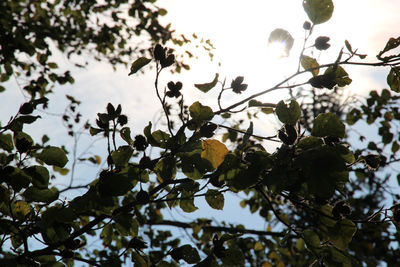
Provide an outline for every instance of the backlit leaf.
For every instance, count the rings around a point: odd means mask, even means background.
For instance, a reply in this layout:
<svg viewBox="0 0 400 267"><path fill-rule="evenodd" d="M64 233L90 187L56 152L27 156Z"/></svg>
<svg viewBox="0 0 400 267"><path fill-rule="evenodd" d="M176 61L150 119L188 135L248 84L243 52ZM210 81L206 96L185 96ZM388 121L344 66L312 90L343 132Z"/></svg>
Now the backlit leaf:
<svg viewBox="0 0 400 267"><path fill-rule="evenodd" d="M58 190L54 187L50 189L40 189L36 187L29 187L24 191L23 196L29 201L42 202L49 203L54 201L58 199L59 195L59 194Z"/></svg>
<svg viewBox="0 0 400 267"><path fill-rule="evenodd" d="M200 102L194 102L189 108L190 115L195 121L199 122L204 121L208 121L212 119L214 115L214 114L211 108L207 106L203 106Z"/></svg>
<svg viewBox="0 0 400 267"><path fill-rule="evenodd" d="M294 40L290 33L287 31L283 29L278 28L271 32L269 37L268 42L270 44L276 43L281 44L284 46L284 50L287 57L288 56L293 45L294 41Z"/></svg>
<svg viewBox="0 0 400 267"><path fill-rule="evenodd" d="M47 164L56 166L61 167L61 168L65 166L68 161L68 159L65 153L65 151L58 147L46 147L48 148L44 148L42 152L38 155L38 158Z"/></svg>
<svg viewBox="0 0 400 267"><path fill-rule="evenodd" d="M335 114L331 113L325 113L318 115L316 119L315 117L312 133L313 136L322 137L329 136L343 138L345 135L345 126Z"/></svg>
<svg viewBox="0 0 400 267"><path fill-rule="evenodd" d="M294 125L299 119L301 115L301 110L299 105L295 100L291 100L290 104L286 105L283 101L280 101L277 105L275 110L279 120L283 123L286 124Z"/></svg>
<svg viewBox="0 0 400 267"><path fill-rule="evenodd" d="M224 206L224 195L220 192L217 190L209 189L206 194L205 198L207 202L213 209L222 210Z"/></svg>
<svg viewBox="0 0 400 267"><path fill-rule="evenodd" d="M396 67L391 69L387 77L387 82L390 87L391 90L396 92L400 92L400 67Z"/></svg>
<svg viewBox="0 0 400 267"><path fill-rule="evenodd" d="M303 3L303 7L309 18L314 24L319 24L323 23L327 21L331 18L334 8L334 6L332 0L304 0Z"/></svg>
<svg viewBox="0 0 400 267"><path fill-rule="evenodd" d="M218 168L219 165L223 162L225 157L228 153L229 152L225 145L224 144L217 140L212 139L202 140L202 150L201 157L208 160L212 165L214 168Z"/></svg>
<svg viewBox="0 0 400 267"><path fill-rule="evenodd" d="M319 68L318 70L319 65L316 59L312 58L308 56L304 56L304 54L301 58L301 64L302 66L305 70L314 69L309 71L315 76L319 74Z"/></svg>
<svg viewBox="0 0 400 267"><path fill-rule="evenodd" d="M214 78L213 81L212 81L208 83L198 84L193 85L200 90L205 93L209 91L210 90L215 87L218 81L219 75L220 74L216 73Z"/></svg>
<svg viewBox="0 0 400 267"><path fill-rule="evenodd" d="M130 69L130 73L127 75L131 75L134 74L146 65L151 62L151 59L149 59L145 57L141 57L139 58L133 62Z"/></svg>

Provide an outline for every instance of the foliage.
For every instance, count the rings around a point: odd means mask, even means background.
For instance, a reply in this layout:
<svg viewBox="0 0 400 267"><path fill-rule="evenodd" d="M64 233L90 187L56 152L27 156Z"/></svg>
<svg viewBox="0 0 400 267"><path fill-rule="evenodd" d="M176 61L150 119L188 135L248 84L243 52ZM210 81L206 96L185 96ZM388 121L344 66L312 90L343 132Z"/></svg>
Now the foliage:
<svg viewBox="0 0 400 267"><path fill-rule="evenodd" d="M197 266L316 266L376 266L383 262L391 266L399 265L398 234L400 215L399 196L390 190L391 167L399 161L400 139L396 131L400 117L398 105L400 55L389 54L400 45L399 38L391 38L373 63L359 61L366 57L356 52L347 41L334 62L322 64L312 57L313 48L322 51L329 49L329 37L319 36L311 46L307 46L314 27L329 20L334 9L332 1L305 0L302 5L311 22L304 23L305 37L297 71L275 86L249 96L226 107L222 107L223 93L230 91L240 96L248 87L243 76L234 77L229 87L216 73L211 82L194 85L204 93L222 85L217 100L219 109L215 110L199 102L185 103L185 91L182 82L169 82L165 90L160 90L159 74L173 66L185 66L165 44L168 39L179 45L187 41L175 39L169 26L162 27L157 18L167 12L150 1L108 1L103 6L91 1L4 1L0 3L1 82L6 81L15 73L29 79L25 89L31 97L0 130L0 203L1 265L38 266L72 266L79 261L94 266L119 266L132 261L137 266L177 266L185 263ZM46 135L39 141L33 139L23 128L28 124L35 124L40 117L33 115L39 105L46 107L51 84L73 82L69 72L56 75L57 63L48 61L53 49L47 41L52 39L60 51L72 57L86 51L99 59L107 59L113 65L126 62L125 56L136 55L128 75L140 72L145 65L152 65L156 69L155 86L156 95L163 109L167 129L154 129L151 122L134 139L121 105L107 104L106 112L97 114L96 125L85 124L85 129L93 136L103 136L107 143L107 166L81 186L58 187L51 178L73 171L75 161L80 160L100 164L99 156L78 159L65 148L52 145ZM241 206L262 217L269 225L266 230L255 230L227 222L220 224L209 218L198 218L190 223L163 219L167 209L177 209L189 213L199 210L194 200L201 197L213 209L224 210L226 192L242 197ZM387 82L391 90L374 91L359 105L349 102L341 103L341 93L352 81L345 69L345 65L390 66ZM253 133L254 119L259 111L277 118L283 127L273 136L258 136ZM287 30L277 29L270 34L270 42L286 42L285 51L287 56L295 40ZM130 49L126 42L131 36L148 34L154 49ZM352 140L357 122L371 126L371 131L377 129L378 141L359 135L361 145ZM79 123L78 100L67 96L71 103L62 119L70 125ZM256 98L276 90L288 90L291 97L275 103L263 103ZM190 232L190 242L184 242L164 227L176 227ZM246 130L234 119L235 113L244 114L246 109L251 124ZM84 188L84 192L65 200L60 199L59 193ZM127 17L119 14L126 5L129 17L137 22L136 27L129 27ZM103 248L94 248L88 244L93 238L102 240ZM267 142L276 142L278 148L272 152L264 149ZM100 19L110 14L113 26ZM72 136L76 134L71 126L67 133ZM217 139L217 132L222 133L222 142ZM152 149L158 153L156 157L150 153ZM93 18L100 18L92 25Z"/></svg>

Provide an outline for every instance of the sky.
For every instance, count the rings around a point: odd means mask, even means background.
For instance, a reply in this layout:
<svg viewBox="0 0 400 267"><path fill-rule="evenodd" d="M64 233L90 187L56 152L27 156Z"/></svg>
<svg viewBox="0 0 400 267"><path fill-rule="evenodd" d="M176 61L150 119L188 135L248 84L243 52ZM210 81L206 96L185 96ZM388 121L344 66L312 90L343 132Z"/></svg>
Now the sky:
<svg viewBox="0 0 400 267"><path fill-rule="evenodd" d="M200 37L211 40L216 48L214 61L210 62L206 56L190 62L191 71L173 75L168 72L163 73L159 83L164 85L170 80L183 82L183 92L188 103L197 101L215 108L218 90L214 89L208 96L194 88L194 84L212 81L216 71L229 82L237 76L244 76L245 83L249 84L248 90L241 95L228 95L223 101L224 106L266 89L296 71L298 55L304 37L303 22L308 19L301 5L302 1L286 0L275 1L261 0L240 1L236 0L161 0L156 3L169 11L163 19L166 23L170 21L177 32L189 35L195 33ZM97 112L104 111L107 103L122 104L123 112L129 116L128 126L132 129L133 135L140 134L149 121L155 120L154 114L161 109L154 91L154 69L146 71L144 75L127 76L129 70L119 67L115 73L107 63L92 63L86 70L73 69L72 73L76 83L55 88L56 93L51 98L50 107L52 112L61 114L65 107L65 94L70 94L83 101L80 110L86 119L94 122ZM314 53L320 63L327 63L335 60L346 39L361 53L369 55L365 61L376 62L375 56L385 45L389 37L397 37L400 23L400 1L392 0L336 0L334 12L331 20L314 28L314 37L322 35L331 37L331 48L325 53ZM346 68L354 82L346 89L352 94L366 95L369 90L385 88L387 69L353 68ZM277 59L268 47L268 38L271 31L277 28L283 28L290 32L295 41L290 58ZM49 128L53 144L58 145L73 141L64 139L65 132L59 118L52 120L44 120L27 130L37 139ZM17 103L24 103L24 98L20 90L11 82L13 89L0 94L0 119L4 124L18 109ZM255 125L255 133L266 134L275 133L279 126L273 115L263 116L264 122L260 121ZM218 219L232 219L236 222L240 221L236 211L227 204L223 213L210 210L205 211ZM261 97L260 101L276 102L287 97L280 92ZM105 151L106 143L100 140L94 147L94 151ZM59 65L72 66L64 55L58 55ZM259 220L246 222L252 227L259 229L264 227ZM185 221L185 216L178 214L171 214ZM196 212L189 217L205 215Z"/></svg>

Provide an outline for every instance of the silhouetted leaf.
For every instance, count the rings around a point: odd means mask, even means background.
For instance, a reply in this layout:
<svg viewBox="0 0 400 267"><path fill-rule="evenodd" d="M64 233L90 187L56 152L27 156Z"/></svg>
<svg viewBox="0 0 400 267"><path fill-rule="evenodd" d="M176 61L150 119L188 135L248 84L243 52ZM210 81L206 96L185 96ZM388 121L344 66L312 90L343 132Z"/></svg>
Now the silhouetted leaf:
<svg viewBox="0 0 400 267"><path fill-rule="evenodd" d="M331 18L334 8L334 6L332 0L304 0L303 3L303 7L309 18L312 22L314 24L319 24L323 23L327 21Z"/></svg>
<svg viewBox="0 0 400 267"><path fill-rule="evenodd" d="M387 82L390 87L391 90L398 93L400 92L400 67L393 67L390 71L387 77Z"/></svg>
<svg viewBox="0 0 400 267"><path fill-rule="evenodd" d="M170 253L173 259L179 263L179 260L183 259L186 263L190 264L193 264L198 262L200 261L200 257L197 250L193 247L192 246L187 244L177 248L173 249Z"/></svg>
<svg viewBox="0 0 400 267"><path fill-rule="evenodd" d="M130 158L131 158L133 151L133 149L129 146L120 146L118 149L118 150L112 152L111 154L113 161L117 168L121 168L128 164Z"/></svg>
<svg viewBox="0 0 400 267"><path fill-rule="evenodd" d="M205 198L207 202L213 209L222 210L224 206L224 195L220 192L217 190L209 189L206 194Z"/></svg>
<svg viewBox="0 0 400 267"><path fill-rule="evenodd" d="M312 133L313 136L322 137L328 136L335 137L343 138L345 135L345 126L335 114L331 113L325 113L318 115L316 119L315 117Z"/></svg>
<svg viewBox="0 0 400 267"><path fill-rule="evenodd" d="M294 125L299 119L301 114L301 110L299 105L296 100L291 100L290 104L288 105L285 104L284 101L280 101L277 105L275 111L278 117L278 118L282 123L287 124Z"/></svg>
<svg viewBox="0 0 400 267"><path fill-rule="evenodd" d="M48 148L44 148L42 152L38 155L38 158L44 162L49 165L54 165L60 167L64 167L68 161L68 159L63 149L62 149L58 147L46 147Z"/></svg>
<svg viewBox="0 0 400 267"><path fill-rule="evenodd" d="M211 120L214 116L214 114L211 108L207 106L203 106L200 102L194 102L189 108L190 115L193 119L194 120L198 122L207 121Z"/></svg>
<svg viewBox="0 0 400 267"><path fill-rule="evenodd" d="M145 58L146 57L141 57L139 58L133 62L130 69L130 74L129 72L128 76L134 74L146 65L151 62L151 59Z"/></svg>
<svg viewBox="0 0 400 267"><path fill-rule="evenodd" d="M26 200L30 201L41 202L50 203L58 199L59 195L59 191L54 187L50 189L40 189L36 187L29 187L24 191L23 196L24 196Z"/></svg>
<svg viewBox="0 0 400 267"><path fill-rule="evenodd" d="M219 75L220 74L216 73L214 78L213 81L212 81L208 83L198 84L193 85L200 90L205 93L209 91L210 90L215 87L218 81Z"/></svg>

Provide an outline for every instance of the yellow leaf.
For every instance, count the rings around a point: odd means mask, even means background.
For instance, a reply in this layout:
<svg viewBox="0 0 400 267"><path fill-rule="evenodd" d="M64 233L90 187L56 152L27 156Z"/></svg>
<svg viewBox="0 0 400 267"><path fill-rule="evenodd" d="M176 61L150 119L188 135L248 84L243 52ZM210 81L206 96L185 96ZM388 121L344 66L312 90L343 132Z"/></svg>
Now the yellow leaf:
<svg viewBox="0 0 400 267"><path fill-rule="evenodd" d="M254 245L254 250L257 251L264 249L263 248L263 246L261 242L256 242Z"/></svg>
<svg viewBox="0 0 400 267"><path fill-rule="evenodd" d="M319 72L319 68L318 70L319 65L316 59L312 58L308 56L303 55L301 58L301 64L302 66L305 70L312 69L314 70L310 70L311 73L312 71L313 76L317 76ZM317 68L315 69L313 68Z"/></svg>
<svg viewBox="0 0 400 267"><path fill-rule="evenodd" d="M101 163L101 157L97 155L94 156L98 165L99 164Z"/></svg>
<svg viewBox="0 0 400 267"><path fill-rule="evenodd" d="M221 165L224 160L225 156L227 155L229 151L228 150L224 144L217 140L212 139L209 139L202 141L202 150L201 157L207 160L211 163L214 168L216 168L220 165Z"/></svg>
<svg viewBox="0 0 400 267"><path fill-rule="evenodd" d="M272 227L269 225L267 228L268 233L269 232L272 231Z"/></svg>
<svg viewBox="0 0 400 267"><path fill-rule="evenodd" d="M14 208L13 211L14 215L17 219L22 220L30 213L32 209L30 205L26 202L22 201L18 201L14 204Z"/></svg>
<svg viewBox="0 0 400 267"><path fill-rule="evenodd" d="M264 262L262 266L263 267L272 267L272 265L268 262Z"/></svg>

